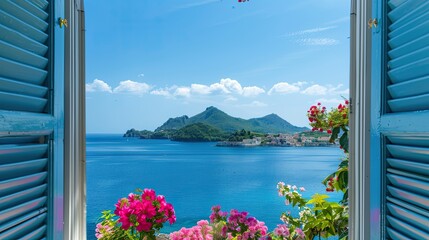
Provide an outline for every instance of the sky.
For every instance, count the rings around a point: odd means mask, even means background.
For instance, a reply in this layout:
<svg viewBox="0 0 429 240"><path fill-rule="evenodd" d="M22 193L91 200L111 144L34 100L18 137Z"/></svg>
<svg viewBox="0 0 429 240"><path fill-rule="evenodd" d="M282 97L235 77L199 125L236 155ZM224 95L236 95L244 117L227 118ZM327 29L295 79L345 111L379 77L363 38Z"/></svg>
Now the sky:
<svg viewBox="0 0 429 240"><path fill-rule="evenodd" d="M307 111L311 105L320 102L329 108L336 106L349 96L349 1L339 0L252 0L242 3L232 0L92 0L85 2L86 24L86 120L88 133L123 133L130 128L153 130L164 123L168 118L186 115L190 117L203 111L210 106L214 106L232 116L246 119L265 116L274 113L296 126L308 126Z"/></svg>

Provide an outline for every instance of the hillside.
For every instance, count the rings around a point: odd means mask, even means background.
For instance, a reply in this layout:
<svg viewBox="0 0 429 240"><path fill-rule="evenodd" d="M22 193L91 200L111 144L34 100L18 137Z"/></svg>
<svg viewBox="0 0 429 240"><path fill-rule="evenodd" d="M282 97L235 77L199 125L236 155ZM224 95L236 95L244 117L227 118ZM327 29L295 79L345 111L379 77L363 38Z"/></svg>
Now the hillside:
<svg viewBox="0 0 429 240"><path fill-rule="evenodd" d="M254 118L247 120L230 116L224 112L214 107L208 107L206 110L190 118L186 116L168 119L165 123L156 129L155 132L163 130L178 129L191 124L200 123L204 123L223 131L230 133L239 130L244 129L248 131L264 133L292 133L306 131L310 129L303 127L297 127L291 124L277 115L276 114L272 114L259 118Z"/></svg>
<svg viewBox="0 0 429 240"><path fill-rule="evenodd" d="M203 123L193 123L195 124L190 124L178 130L173 134L172 133L171 140L176 141L190 141L194 142L195 141L199 142L206 141L220 141L225 140L228 136L227 134L214 127L211 126Z"/></svg>

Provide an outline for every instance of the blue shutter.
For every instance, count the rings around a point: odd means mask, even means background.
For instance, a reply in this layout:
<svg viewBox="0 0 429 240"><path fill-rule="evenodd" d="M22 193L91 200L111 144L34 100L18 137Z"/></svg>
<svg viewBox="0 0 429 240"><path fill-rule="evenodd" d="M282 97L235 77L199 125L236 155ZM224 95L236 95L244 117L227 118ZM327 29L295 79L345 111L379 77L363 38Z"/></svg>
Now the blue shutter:
<svg viewBox="0 0 429 240"><path fill-rule="evenodd" d="M372 79L373 92L372 96L375 107L379 105L380 109L373 110L372 114L378 112L379 116L372 116L372 120L377 119L371 130L381 139L372 142L371 147L381 149L376 151L381 160L380 164L381 200L381 218L383 236L388 239L429 239L429 76L429 0L392 0L390 1L382 1L381 33L381 46L373 46L376 55L381 53L380 62L373 62L372 65L375 71L380 71L381 84L376 77ZM373 155L371 161L376 161L377 156ZM381 49L379 53L376 49Z"/></svg>
<svg viewBox="0 0 429 240"><path fill-rule="evenodd" d="M61 167L61 142L59 131L63 128L61 118L63 105L61 88L63 79L56 72L58 67L53 64L60 60L55 59L57 48L54 43L56 30L54 28L54 4L45 0L0 0L0 7L0 239L38 239L49 238L55 235L51 231L56 212L54 200L58 197L57 184L61 184L61 180L57 177L63 173L56 173Z"/></svg>

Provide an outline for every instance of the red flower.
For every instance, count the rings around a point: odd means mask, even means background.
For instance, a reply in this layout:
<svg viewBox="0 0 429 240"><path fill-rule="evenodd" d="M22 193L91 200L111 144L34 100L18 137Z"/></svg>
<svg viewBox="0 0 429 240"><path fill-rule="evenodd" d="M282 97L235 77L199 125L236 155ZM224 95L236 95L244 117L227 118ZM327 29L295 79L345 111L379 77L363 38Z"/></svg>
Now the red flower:
<svg viewBox="0 0 429 240"><path fill-rule="evenodd" d="M329 128L327 131L328 134L332 134L332 132Z"/></svg>

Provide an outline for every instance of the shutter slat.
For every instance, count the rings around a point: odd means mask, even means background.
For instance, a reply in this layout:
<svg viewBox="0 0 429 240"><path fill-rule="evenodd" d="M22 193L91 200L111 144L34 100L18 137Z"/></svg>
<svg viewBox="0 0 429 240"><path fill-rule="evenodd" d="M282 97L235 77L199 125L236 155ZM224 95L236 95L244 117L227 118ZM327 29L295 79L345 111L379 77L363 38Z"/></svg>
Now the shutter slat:
<svg viewBox="0 0 429 240"><path fill-rule="evenodd" d="M424 32L420 32L415 30L416 29L422 28L422 26L425 26L426 21L424 20L428 18L429 12L425 12L417 17L412 18L407 21L403 21L399 23L392 27L392 26L389 27L391 31L389 32L388 37L391 39L396 39L394 38L402 35L403 36L405 32L409 32L421 34L424 34ZM429 10L429 4L427 5L426 6L426 10Z"/></svg>
<svg viewBox="0 0 429 240"><path fill-rule="evenodd" d="M390 158L386 158L389 165L397 169L412 173L413 174L414 173L428 176L429 172L429 164L420 163L418 162L408 161Z"/></svg>
<svg viewBox="0 0 429 240"><path fill-rule="evenodd" d="M19 48L10 44L0 40L0 55L10 60L34 67L39 68L44 68L47 66L48 60L45 58L28 51L21 48Z"/></svg>
<svg viewBox="0 0 429 240"><path fill-rule="evenodd" d="M391 8L395 8L406 2L408 0L391 0L389 1L388 2L388 3Z"/></svg>
<svg viewBox="0 0 429 240"><path fill-rule="evenodd" d="M39 186L19 192L15 193L11 195L0 198L0 211L12 206L23 203L32 199L34 199L40 197L45 194L45 192L47 189L47 184L44 184Z"/></svg>
<svg viewBox="0 0 429 240"><path fill-rule="evenodd" d="M42 98L46 98L46 96L48 89L47 87L31 84L21 82L8 79L7 79L0 77L0 91L5 92L21 94L36 97Z"/></svg>
<svg viewBox="0 0 429 240"><path fill-rule="evenodd" d="M28 202L5 210L1 212L0 213L0 226L1 226L9 221L13 220L13 219L31 212L42 209L45 205L47 198L48 197L41 197Z"/></svg>
<svg viewBox="0 0 429 240"><path fill-rule="evenodd" d="M413 160L425 163L429 163L429 157L428 159L429 153L429 148L417 147L405 146L389 144L388 143L387 148L390 154L392 155L396 158L407 160Z"/></svg>
<svg viewBox="0 0 429 240"><path fill-rule="evenodd" d="M24 22L5 12L1 10L0 11L0 25L3 25L9 29L13 29L14 31L24 35L25 36L36 41L40 43L44 43L48 38L47 34L29 25Z"/></svg>
<svg viewBox="0 0 429 240"><path fill-rule="evenodd" d="M48 148L47 144L37 144L19 145L9 144L7 145L0 145L0 164L5 164L27 160L34 159L38 159L43 158L46 153Z"/></svg>
<svg viewBox="0 0 429 240"><path fill-rule="evenodd" d="M0 92L0 108L6 110L22 111L33 112L43 112L47 103L47 99L23 95L19 94Z"/></svg>
<svg viewBox="0 0 429 240"><path fill-rule="evenodd" d="M411 41L403 45L399 46L394 49L390 50L388 53L389 57L393 59L398 58L407 54L418 50L426 46L427 46L427 42L429 42L429 34L426 34L416 39L411 40Z"/></svg>
<svg viewBox="0 0 429 240"><path fill-rule="evenodd" d="M26 144L30 143L31 144L38 143L41 139L43 137L39 136L21 136L5 137L0 135L0 145L13 144Z"/></svg>
<svg viewBox="0 0 429 240"><path fill-rule="evenodd" d="M0 110L0 137L9 136L36 136L49 135L52 131L55 124L55 120L52 115L46 114L37 113L19 112L6 111ZM0 154L0 163L4 160ZM2 150L2 146L0 146L0 153Z"/></svg>
<svg viewBox="0 0 429 240"><path fill-rule="evenodd" d="M33 4L37 6L41 9L46 10L47 7L49 3L47 2L49 1L43 0L31 0Z"/></svg>
<svg viewBox="0 0 429 240"><path fill-rule="evenodd" d="M390 194L396 198L406 202L410 203L427 210L429 209L429 199L426 197L403 190L387 185L387 189Z"/></svg>
<svg viewBox="0 0 429 240"><path fill-rule="evenodd" d="M397 205L388 202L387 206L389 211L392 215L393 216L403 221L407 222L407 223L416 227L424 231L429 229L429 218L426 217L408 210Z"/></svg>
<svg viewBox="0 0 429 240"><path fill-rule="evenodd" d="M29 1L21 0L15 0L14 3L18 5L33 15L45 21L47 20L48 16L48 14L42 9L35 5Z"/></svg>
<svg viewBox="0 0 429 240"><path fill-rule="evenodd" d="M14 3L9 0L2 0L4 1L0 1L0 8L26 23L42 31L46 31L48 27L48 23L42 19L41 19L34 15L26 9L21 7Z"/></svg>
<svg viewBox="0 0 429 240"><path fill-rule="evenodd" d="M390 69L394 69L398 67L411 64L416 64L414 63L420 61L423 59L427 58L429 55L429 47L424 47L426 48L421 48L417 50L412 52L407 52L409 53L405 55L397 58L394 58L394 60L389 61L388 66L389 64Z"/></svg>
<svg viewBox="0 0 429 240"><path fill-rule="evenodd" d="M387 72L391 80L392 78L392 82L402 82L404 81L427 76L429 73L429 57L417 61L394 69L393 69ZM429 30L429 25L428 28Z"/></svg>
<svg viewBox="0 0 429 240"><path fill-rule="evenodd" d="M387 230L387 232L389 236L392 240L409 240L409 237L405 236L391 228L388 227Z"/></svg>
<svg viewBox="0 0 429 240"><path fill-rule="evenodd" d="M392 24L390 24L389 29L396 29L398 25L405 24L403 23L411 21L415 18L427 12L429 5L427 1L425 0L411 0L413 1L408 1L395 8L388 13L388 17L392 22Z"/></svg>
<svg viewBox="0 0 429 240"><path fill-rule="evenodd" d="M389 197L390 196L386 197L386 199L387 201L399 206L412 212L416 213L425 217L425 218L429 218L429 211L423 209L414 205L412 205L406 202L400 200L393 197Z"/></svg>
<svg viewBox="0 0 429 240"><path fill-rule="evenodd" d="M0 239L20 239L23 235L33 231L33 230L38 228L41 226L46 224L45 221L46 223L47 213L43 213L27 221L0 234ZM40 240L40 237L36 238Z"/></svg>
<svg viewBox="0 0 429 240"><path fill-rule="evenodd" d="M18 226L33 218L37 217L46 212L47 212L47 208L45 207L38 210L34 211L33 211L20 217L18 217L11 221L5 224L1 225L0 226L0 233L1 233L8 229L12 229L13 227Z"/></svg>
<svg viewBox="0 0 429 240"><path fill-rule="evenodd" d="M47 172L42 172L40 173L34 174L17 178L12 179L0 182L0 197L1 197L17 192L33 187L40 185L44 183L47 177Z"/></svg>
<svg viewBox="0 0 429 240"><path fill-rule="evenodd" d="M396 99L399 98L403 98L405 97L421 95L429 92L429 76L428 76L408 81L389 85L387 88L392 98Z"/></svg>
<svg viewBox="0 0 429 240"><path fill-rule="evenodd" d="M429 147L429 139L427 136L421 135L413 135L407 134L409 135L397 135L389 136L387 137L390 142L397 145L413 146L420 147ZM408 118L406 118L402 120L409 122ZM427 119L426 117L429 117L429 115L426 115L428 116L422 118ZM409 113L406 114L409 115Z"/></svg>
<svg viewBox="0 0 429 240"><path fill-rule="evenodd" d="M398 219L391 216L387 216L387 219L390 225L395 229L401 232L406 236L407 236L411 239L420 240L427 240L427 233L404 222L399 220Z"/></svg>
<svg viewBox="0 0 429 240"><path fill-rule="evenodd" d="M43 84L45 80L47 75L47 71L27 65L23 64L13 61L0 57L0 66L2 66L2 69L0 69L0 76L13 79L19 80L30 83L35 84Z"/></svg>
<svg viewBox="0 0 429 240"><path fill-rule="evenodd" d="M425 182L427 182L427 175L421 175L409 172L403 171L397 169L391 168L387 168L386 171L387 173L391 173L397 175L405 177L408 177L412 179L419 180Z"/></svg>
<svg viewBox="0 0 429 240"><path fill-rule="evenodd" d="M426 94L409 97L390 100L388 102L390 109L395 112L417 111L421 110L425 110L429 109L429 93Z"/></svg>
<svg viewBox="0 0 429 240"><path fill-rule="evenodd" d="M46 226L43 226L35 230L32 230L32 232L20 238L20 240L26 240L39 239L45 235L46 230Z"/></svg>
<svg viewBox="0 0 429 240"><path fill-rule="evenodd" d="M42 159L34 160L29 161L13 163L8 164L0 165L0 180L2 180L10 178L16 178L16 177L28 175L43 171L46 167L47 163L47 158Z"/></svg>
<svg viewBox="0 0 429 240"><path fill-rule="evenodd" d="M5 33L0 35L0 39L6 42L11 43L14 45L29 51L37 54L41 56L45 55L48 49L49 48L45 45L18 32L11 29L0 24L0 32L1 32Z"/></svg>
<svg viewBox="0 0 429 240"><path fill-rule="evenodd" d="M47 103L47 99L43 98L39 98L25 95L10 93L0 92L0 108L6 110L22 111L33 112L43 112Z"/></svg>
<svg viewBox="0 0 429 240"><path fill-rule="evenodd" d="M390 185L394 186L401 189L425 196L429 196L429 183L424 181L419 180L407 177L401 176L394 174L387 174L387 178L389 181Z"/></svg>

